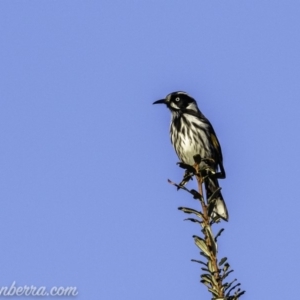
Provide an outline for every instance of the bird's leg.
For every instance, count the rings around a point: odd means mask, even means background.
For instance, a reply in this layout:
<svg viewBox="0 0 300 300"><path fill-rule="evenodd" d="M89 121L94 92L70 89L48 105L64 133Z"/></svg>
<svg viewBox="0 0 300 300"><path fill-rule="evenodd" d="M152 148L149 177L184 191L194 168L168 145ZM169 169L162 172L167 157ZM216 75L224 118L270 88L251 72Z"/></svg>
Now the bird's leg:
<svg viewBox="0 0 300 300"><path fill-rule="evenodd" d="M203 191L202 187L203 179L201 172L201 167L200 167L202 160L201 156L198 154L193 157L195 163L194 166L193 166L196 171L195 175L197 180L198 184L199 193L201 194L203 200ZM202 204L202 199L201 202Z"/></svg>
<svg viewBox="0 0 300 300"><path fill-rule="evenodd" d="M196 162L196 160L195 159L195 163L194 167L196 170L195 176L197 180L198 186L198 191L201 196L200 199L199 198L202 207L203 217L204 222L208 223L209 221L207 206L205 203L203 195L203 178L201 173L200 164Z"/></svg>
<svg viewBox="0 0 300 300"><path fill-rule="evenodd" d="M178 187L177 190L179 189L187 183L192 178L196 171L193 167L193 166L180 162L176 163L182 168L185 169L185 172L182 180L179 185L180 187Z"/></svg>
<svg viewBox="0 0 300 300"><path fill-rule="evenodd" d="M203 160L199 153L198 155L193 156L194 161L194 165L193 166L196 172L194 174L196 178L198 185L198 190L201 196L201 198L200 200L204 216L208 215L207 214L207 208L204 201L203 188L203 184L205 177L206 170L203 167ZM205 165L205 160L204 163Z"/></svg>
<svg viewBox="0 0 300 300"><path fill-rule="evenodd" d="M202 187L203 179L200 172L197 172L196 176L198 184L198 189L201 196L203 197L203 189ZM198 166L199 168L199 165Z"/></svg>

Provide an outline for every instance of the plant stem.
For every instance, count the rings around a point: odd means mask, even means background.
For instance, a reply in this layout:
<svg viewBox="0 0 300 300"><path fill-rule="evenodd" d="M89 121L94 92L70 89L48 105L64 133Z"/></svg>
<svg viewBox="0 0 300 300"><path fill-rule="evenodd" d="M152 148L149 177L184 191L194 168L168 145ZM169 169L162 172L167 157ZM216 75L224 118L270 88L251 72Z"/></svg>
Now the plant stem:
<svg viewBox="0 0 300 300"><path fill-rule="evenodd" d="M211 238L212 234L212 231L210 223L210 216L208 216L208 203L205 203L203 195L203 179L201 175L200 170L199 164L195 164L194 167L196 169L196 173L195 175L197 180L199 193L200 193L201 197L200 201L201 203L203 215L203 223L201 223L203 230L203 231L205 238L205 242L210 253L210 258L211 262L214 272L212 275L215 279L217 284L218 285L213 287L216 289L218 294L218 298L223 299L224 297L224 292L222 288L222 278L220 274L220 269L218 268L217 251L216 253L213 251L214 247L212 244ZM208 230L211 234L209 236Z"/></svg>

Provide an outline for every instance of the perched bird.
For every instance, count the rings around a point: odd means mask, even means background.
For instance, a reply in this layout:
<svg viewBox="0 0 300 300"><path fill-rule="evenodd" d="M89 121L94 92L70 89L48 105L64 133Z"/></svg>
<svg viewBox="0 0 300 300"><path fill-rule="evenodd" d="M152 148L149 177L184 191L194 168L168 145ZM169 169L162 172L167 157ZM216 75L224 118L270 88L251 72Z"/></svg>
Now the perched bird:
<svg viewBox="0 0 300 300"><path fill-rule="evenodd" d="M192 166L195 164L194 157L196 155L200 155L201 159L212 169L216 172L214 176L207 177L204 182L207 196L208 198L219 186L217 178L225 178L226 176L223 164L223 159L220 145L214 130L210 122L202 113L199 109L195 100L185 92L179 91L168 94L165 99L162 99L154 102L153 104L165 104L170 110L172 114L170 128L170 133L171 141L178 156L181 162ZM219 192L216 201L214 211L218 216L227 221L228 219L228 212L223 198L221 192Z"/></svg>

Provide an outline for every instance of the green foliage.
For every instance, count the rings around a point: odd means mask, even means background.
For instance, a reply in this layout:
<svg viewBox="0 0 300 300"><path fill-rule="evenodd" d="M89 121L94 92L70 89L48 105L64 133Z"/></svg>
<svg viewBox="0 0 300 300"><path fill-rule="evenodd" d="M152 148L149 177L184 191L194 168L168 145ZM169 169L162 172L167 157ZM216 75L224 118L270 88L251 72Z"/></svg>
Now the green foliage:
<svg viewBox="0 0 300 300"><path fill-rule="evenodd" d="M200 250L201 260L192 259L192 261L200 264L202 272L200 282L204 284L212 295L212 300L237 300L246 292L240 289L240 283L235 279L230 282L226 281L228 276L233 272L228 262L227 257L223 257L218 262L218 250L217 241L224 230L223 228L214 236L212 229L213 224L221 222L221 218L214 213L214 209L216 201L220 188L219 188L207 199L204 198L202 194L202 187L203 179L211 176L215 176L215 172L212 170L208 170L206 165L205 170L199 168L199 160L193 167L179 162L180 167L186 170L182 181L179 185L169 180L168 180L172 185L189 193L200 202L201 210L197 210L186 207L177 208L187 214L193 214L197 218L187 218L186 220L199 224L202 228L201 232L202 236L193 235L195 244ZM187 189L184 185L195 176L198 183L199 192Z"/></svg>

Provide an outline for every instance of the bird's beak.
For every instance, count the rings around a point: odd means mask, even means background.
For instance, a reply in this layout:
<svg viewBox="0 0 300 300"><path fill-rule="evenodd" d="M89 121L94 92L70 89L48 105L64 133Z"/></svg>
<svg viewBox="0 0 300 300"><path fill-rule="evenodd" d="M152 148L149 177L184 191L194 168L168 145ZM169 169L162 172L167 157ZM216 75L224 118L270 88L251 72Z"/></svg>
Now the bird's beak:
<svg viewBox="0 0 300 300"><path fill-rule="evenodd" d="M166 99L160 99L162 100L158 100L154 102L152 103L154 104L166 104Z"/></svg>

